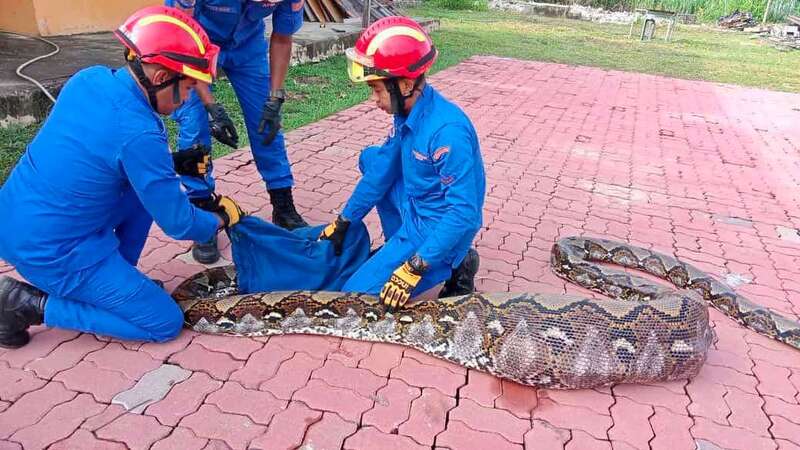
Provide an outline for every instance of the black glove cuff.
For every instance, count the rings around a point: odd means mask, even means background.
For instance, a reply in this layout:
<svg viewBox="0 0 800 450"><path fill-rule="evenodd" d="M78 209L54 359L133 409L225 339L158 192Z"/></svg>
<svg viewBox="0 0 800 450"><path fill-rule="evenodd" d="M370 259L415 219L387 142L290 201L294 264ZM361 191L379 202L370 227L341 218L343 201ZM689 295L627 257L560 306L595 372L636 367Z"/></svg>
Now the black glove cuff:
<svg viewBox="0 0 800 450"><path fill-rule="evenodd" d="M219 208L218 202L218 198L214 196L208 196L210 197L194 198L190 198L190 202L195 206L200 209L211 212L217 212Z"/></svg>
<svg viewBox="0 0 800 450"><path fill-rule="evenodd" d="M416 275L422 275L430 267L419 255L415 254L415 255L411 257L408 261L409 266L413 269L413 273Z"/></svg>

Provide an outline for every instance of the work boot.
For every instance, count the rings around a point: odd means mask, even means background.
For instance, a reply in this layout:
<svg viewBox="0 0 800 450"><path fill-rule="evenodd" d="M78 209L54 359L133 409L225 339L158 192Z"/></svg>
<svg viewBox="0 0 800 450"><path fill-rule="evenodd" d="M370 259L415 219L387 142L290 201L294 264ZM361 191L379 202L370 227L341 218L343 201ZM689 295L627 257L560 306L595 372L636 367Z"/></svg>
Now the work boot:
<svg viewBox="0 0 800 450"><path fill-rule="evenodd" d="M196 261L202 264L212 264L217 262L221 256L218 247L216 233L211 240L205 243L195 242L192 247L192 255L195 260Z"/></svg>
<svg viewBox="0 0 800 450"><path fill-rule="evenodd" d="M272 217L273 224L289 230L308 226L308 223L300 216L295 207L293 200L291 187L269 190L270 200L273 208Z"/></svg>
<svg viewBox="0 0 800 450"><path fill-rule="evenodd" d="M479 268L479 256L476 249L470 248L462 263L452 272L450 279L446 281L444 286L438 297L440 298L466 295L475 292L475 284L474 280Z"/></svg>
<svg viewBox="0 0 800 450"><path fill-rule="evenodd" d="M13 349L22 347L28 343L30 339L27 329L32 325L41 325L44 319L44 309L47 297L46 293L31 285L4 275L0 280L0 347Z"/></svg>

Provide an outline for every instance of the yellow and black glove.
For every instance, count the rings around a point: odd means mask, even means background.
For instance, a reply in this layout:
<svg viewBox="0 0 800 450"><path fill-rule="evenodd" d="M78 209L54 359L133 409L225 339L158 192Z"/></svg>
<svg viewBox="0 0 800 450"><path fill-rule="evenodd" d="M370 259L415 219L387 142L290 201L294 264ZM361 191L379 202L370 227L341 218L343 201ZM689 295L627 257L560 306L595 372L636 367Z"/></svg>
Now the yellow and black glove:
<svg viewBox="0 0 800 450"><path fill-rule="evenodd" d="M176 173L180 175L185 175L203 178L207 174L211 161L211 148L200 144L196 144L188 148L177 151L172 154L174 168Z"/></svg>
<svg viewBox="0 0 800 450"><path fill-rule="evenodd" d="M212 197L204 199L193 199L192 202L196 206L201 209L218 214L222 218L225 228L229 228L239 222L247 213L239 207L239 205L231 198L227 196L212 194Z"/></svg>
<svg viewBox="0 0 800 450"><path fill-rule="evenodd" d="M331 241L336 256L340 256L342 254L343 244L347 230L350 225L350 221L345 219L340 214L336 220L325 227L319 235L318 240L327 240Z"/></svg>
<svg viewBox="0 0 800 450"><path fill-rule="evenodd" d="M427 266L419 256L415 255L394 271L389 280L383 287L380 293L380 300L391 310L398 308L402 308L410 298L413 291L420 281Z"/></svg>

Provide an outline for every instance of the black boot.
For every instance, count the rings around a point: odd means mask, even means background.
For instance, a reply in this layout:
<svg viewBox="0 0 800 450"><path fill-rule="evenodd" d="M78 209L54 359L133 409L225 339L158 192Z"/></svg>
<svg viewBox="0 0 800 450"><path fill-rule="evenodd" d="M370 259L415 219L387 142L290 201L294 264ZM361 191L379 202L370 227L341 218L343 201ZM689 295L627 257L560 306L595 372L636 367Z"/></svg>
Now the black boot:
<svg viewBox="0 0 800 450"><path fill-rule="evenodd" d="M479 268L479 256L477 250L471 247L461 264L452 272L450 279L446 281L444 286L438 297L440 298L466 295L475 291L475 285L474 280Z"/></svg>
<svg viewBox="0 0 800 450"><path fill-rule="evenodd" d="M0 279L0 347L14 349L26 345L30 339L27 329L32 325L42 324L44 317L44 310L47 294L31 285L3 275Z"/></svg>
<svg viewBox="0 0 800 450"><path fill-rule="evenodd" d="M218 247L216 233L210 241L203 243L195 242L192 247L192 255L195 260L196 261L202 264L212 264L218 261L221 256Z"/></svg>
<svg viewBox="0 0 800 450"><path fill-rule="evenodd" d="M272 222L278 226L290 230L308 226L308 223L300 216L295 207L293 200L291 187L269 190L270 200L273 208L272 217Z"/></svg>

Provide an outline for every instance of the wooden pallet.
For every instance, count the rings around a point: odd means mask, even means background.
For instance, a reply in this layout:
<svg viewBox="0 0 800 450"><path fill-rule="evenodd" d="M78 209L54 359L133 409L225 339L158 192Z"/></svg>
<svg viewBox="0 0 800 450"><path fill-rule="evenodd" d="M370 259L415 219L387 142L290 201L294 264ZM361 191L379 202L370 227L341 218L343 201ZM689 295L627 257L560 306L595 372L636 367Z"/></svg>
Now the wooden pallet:
<svg viewBox="0 0 800 450"><path fill-rule="evenodd" d="M363 0L305 0L304 9L304 19L309 22L319 22L323 23L332 22L340 23L347 18L358 18L362 17L363 9L364 5ZM379 0L370 0L370 19L374 21L376 19L388 16L397 15L404 15L390 3Z"/></svg>

